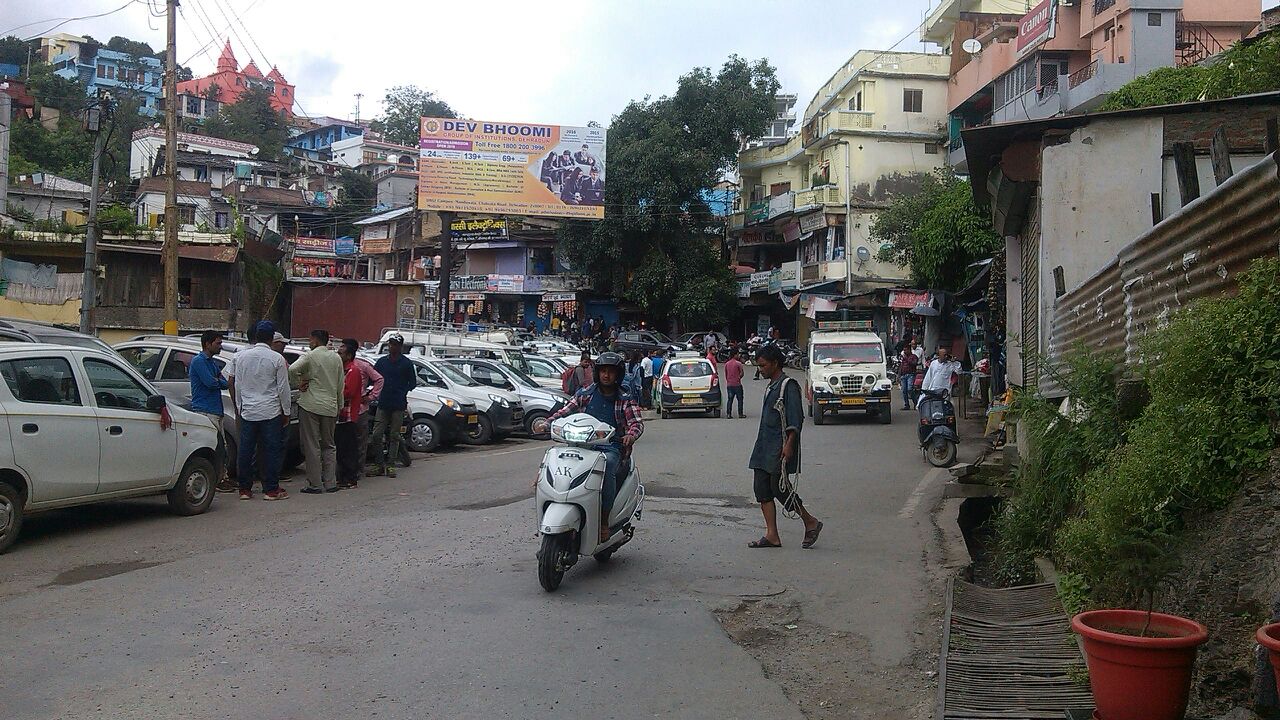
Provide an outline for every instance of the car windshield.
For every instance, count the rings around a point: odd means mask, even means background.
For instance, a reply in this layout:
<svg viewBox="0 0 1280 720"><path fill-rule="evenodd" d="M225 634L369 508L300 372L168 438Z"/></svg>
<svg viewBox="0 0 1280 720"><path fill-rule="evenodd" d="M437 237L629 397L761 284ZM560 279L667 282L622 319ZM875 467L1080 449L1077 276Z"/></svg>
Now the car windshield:
<svg viewBox="0 0 1280 720"><path fill-rule="evenodd" d="M514 368L523 374L529 372L530 368L529 364L522 353L508 351L506 363L509 366Z"/></svg>
<svg viewBox="0 0 1280 720"><path fill-rule="evenodd" d="M671 364L668 374L673 377L682 378L688 378L705 377L711 375L712 373L710 364L704 361L696 362L675 362Z"/></svg>
<svg viewBox="0 0 1280 720"><path fill-rule="evenodd" d="M813 363L818 364L845 363L878 363L883 362L883 346L879 343L822 343L814 345L813 356Z"/></svg>
<svg viewBox="0 0 1280 720"><path fill-rule="evenodd" d="M429 366L447 378L452 382L463 386L472 387L479 386L479 384L468 376L447 362L442 362L438 363L433 363Z"/></svg>
<svg viewBox="0 0 1280 720"><path fill-rule="evenodd" d="M651 333L658 342L666 344L671 344L673 341L667 336L660 332L654 331Z"/></svg>
<svg viewBox="0 0 1280 720"><path fill-rule="evenodd" d="M538 388L540 387L534 379L528 374L520 369L508 364L505 368L507 374L514 377L518 380L518 384L522 385L528 388Z"/></svg>

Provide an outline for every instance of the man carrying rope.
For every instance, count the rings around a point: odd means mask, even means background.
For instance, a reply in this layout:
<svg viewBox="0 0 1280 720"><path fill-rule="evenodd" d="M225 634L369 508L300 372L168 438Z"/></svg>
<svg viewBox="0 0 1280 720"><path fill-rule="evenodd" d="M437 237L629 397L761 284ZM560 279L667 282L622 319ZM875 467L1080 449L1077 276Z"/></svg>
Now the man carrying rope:
<svg viewBox="0 0 1280 720"><path fill-rule="evenodd" d="M764 396L758 434L749 463L754 472L754 491L766 523L766 532L759 540L749 543L749 548L779 548L781 543L777 525L775 498L782 502L784 512L791 516L800 516L806 528L802 548L810 548L814 546L824 525L808 512L795 489L795 481L800 469L800 435L804 418L804 406L799 384L784 373L784 355L775 345L766 345L758 351L756 361L761 373L770 382Z"/></svg>

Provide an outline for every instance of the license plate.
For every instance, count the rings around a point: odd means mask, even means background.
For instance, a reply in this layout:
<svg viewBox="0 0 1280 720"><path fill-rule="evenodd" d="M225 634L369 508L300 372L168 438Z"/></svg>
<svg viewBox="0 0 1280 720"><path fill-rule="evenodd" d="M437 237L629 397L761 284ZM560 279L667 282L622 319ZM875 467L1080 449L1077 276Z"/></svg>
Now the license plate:
<svg viewBox="0 0 1280 720"><path fill-rule="evenodd" d="M700 404L701 400L698 398L683 398L681 401L682 404L686 404L693 405Z"/></svg>
<svg viewBox="0 0 1280 720"><path fill-rule="evenodd" d="M466 416L466 422L469 424L478 424L478 418L479 418L478 414L472 414Z"/></svg>
<svg viewBox="0 0 1280 720"><path fill-rule="evenodd" d="M858 397L841 398L841 404L845 406L858 406L865 405L866 402L865 398Z"/></svg>

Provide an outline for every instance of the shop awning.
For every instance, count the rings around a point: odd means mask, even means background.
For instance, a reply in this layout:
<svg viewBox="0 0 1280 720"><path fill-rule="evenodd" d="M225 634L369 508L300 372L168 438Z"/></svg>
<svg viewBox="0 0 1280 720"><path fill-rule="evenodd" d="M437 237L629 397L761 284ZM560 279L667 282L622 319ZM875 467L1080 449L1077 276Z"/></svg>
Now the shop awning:
<svg viewBox="0 0 1280 720"><path fill-rule="evenodd" d="M233 245L179 245L179 257L191 259L227 263L235 262L238 256L239 248ZM161 246L145 246L125 245L110 243L99 243L98 248L105 251L137 253L142 254L160 255L162 251Z"/></svg>

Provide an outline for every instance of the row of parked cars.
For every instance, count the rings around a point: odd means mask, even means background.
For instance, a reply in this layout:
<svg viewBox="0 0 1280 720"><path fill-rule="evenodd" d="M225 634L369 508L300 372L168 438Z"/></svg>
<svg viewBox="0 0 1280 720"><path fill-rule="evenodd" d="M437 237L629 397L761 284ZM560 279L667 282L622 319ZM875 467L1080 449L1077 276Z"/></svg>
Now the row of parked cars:
<svg viewBox="0 0 1280 720"><path fill-rule="evenodd" d="M214 499L214 459L220 431L230 456L235 458L239 436L236 410L225 393L223 427L217 428L204 416L190 411L189 365L201 350L197 337L142 335L112 347L93 336L42 323L0 319L0 408L6 419L0 426L0 553L14 542L26 517L34 512L163 493L175 512L188 515L206 512ZM562 408L567 399L559 390L559 376L567 366L561 358L529 356L506 346L441 349L420 343L410 346L419 386L410 392L405 437L410 450L426 453L453 443L485 444L519 433L531 433L534 422ZM287 436L286 464L292 468L302 461L295 419ZM228 338L216 360L224 369L247 344ZM307 351L306 346L289 344L282 353L290 363ZM385 350L385 342L361 352L372 362Z"/></svg>

